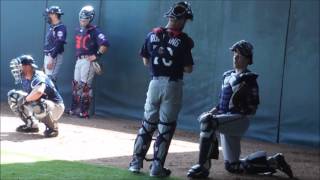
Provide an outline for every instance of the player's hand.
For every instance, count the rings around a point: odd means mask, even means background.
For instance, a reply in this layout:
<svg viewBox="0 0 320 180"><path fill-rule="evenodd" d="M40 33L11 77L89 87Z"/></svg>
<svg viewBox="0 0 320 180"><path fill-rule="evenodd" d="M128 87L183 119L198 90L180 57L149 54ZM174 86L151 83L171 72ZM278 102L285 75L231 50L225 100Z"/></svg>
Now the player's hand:
<svg viewBox="0 0 320 180"><path fill-rule="evenodd" d="M17 106L20 107L25 104L27 103L26 98L26 96L21 96L21 97L17 99Z"/></svg>
<svg viewBox="0 0 320 180"><path fill-rule="evenodd" d="M88 61L92 62L93 61L97 60L97 59L96 55L92 55L88 56Z"/></svg>
<svg viewBox="0 0 320 180"><path fill-rule="evenodd" d="M50 55L48 59L47 69L51 70L52 68L53 70L53 59Z"/></svg>
<svg viewBox="0 0 320 180"><path fill-rule="evenodd" d="M212 108L209 112L209 113L214 114L218 112L218 109L216 107Z"/></svg>

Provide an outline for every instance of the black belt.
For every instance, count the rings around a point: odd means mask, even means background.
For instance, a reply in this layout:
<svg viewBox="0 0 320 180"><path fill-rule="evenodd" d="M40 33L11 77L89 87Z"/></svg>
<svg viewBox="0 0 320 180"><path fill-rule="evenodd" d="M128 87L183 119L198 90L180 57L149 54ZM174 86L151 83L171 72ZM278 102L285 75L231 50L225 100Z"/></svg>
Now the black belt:
<svg viewBox="0 0 320 180"><path fill-rule="evenodd" d="M152 80L165 80L177 82L181 80L182 80L182 79L170 77L164 76L154 76L153 75Z"/></svg>
<svg viewBox="0 0 320 180"><path fill-rule="evenodd" d="M78 58L76 59L86 59L90 56L88 55L81 55L76 57Z"/></svg>

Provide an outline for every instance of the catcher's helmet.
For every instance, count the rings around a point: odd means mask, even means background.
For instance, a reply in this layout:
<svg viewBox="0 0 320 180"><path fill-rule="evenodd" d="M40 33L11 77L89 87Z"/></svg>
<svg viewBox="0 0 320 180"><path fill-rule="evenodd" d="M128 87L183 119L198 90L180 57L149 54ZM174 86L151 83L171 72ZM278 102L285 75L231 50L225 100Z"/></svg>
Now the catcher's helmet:
<svg viewBox="0 0 320 180"><path fill-rule="evenodd" d="M164 17L168 17L176 19L186 18L187 19L193 20L193 13L191 9L191 5L187 2L179 2L177 3L176 3L171 7L169 11L165 13Z"/></svg>
<svg viewBox="0 0 320 180"><path fill-rule="evenodd" d="M95 14L95 12L93 6L89 5L85 6L80 10L79 15L79 20L82 19L89 19L89 22L92 22L94 18Z"/></svg>
<svg viewBox="0 0 320 180"><path fill-rule="evenodd" d="M50 6L48 9L47 7L44 13L45 17L46 16L51 13L53 14L57 14L59 17L64 14L59 6Z"/></svg>
<svg viewBox="0 0 320 180"><path fill-rule="evenodd" d="M22 65L30 65L34 68L38 68L38 66L33 62L35 62L32 56L28 55L22 55L20 56L15 58L10 61L10 64L11 72L15 80L15 82L16 84L21 83L22 79Z"/></svg>
<svg viewBox="0 0 320 180"><path fill-rule="evenodd" d="M16 58L19 59L22 65L30 65L34 68L38 68L38 67L35 63L35 62L34 58L30 55L22 55Z"/></svg>
<svg viewBox="0 0 320 180"><path fill-rule="evenodd" d="M234 44L229 48L232 51L236 51L237 49L240 53L242 55L248 58L249 58L250 62L249 60L249 64L250 66L253 62L252 57L253 59L253 45L251 43L244 40L239 40L241 41L237 42Z"/></svg>

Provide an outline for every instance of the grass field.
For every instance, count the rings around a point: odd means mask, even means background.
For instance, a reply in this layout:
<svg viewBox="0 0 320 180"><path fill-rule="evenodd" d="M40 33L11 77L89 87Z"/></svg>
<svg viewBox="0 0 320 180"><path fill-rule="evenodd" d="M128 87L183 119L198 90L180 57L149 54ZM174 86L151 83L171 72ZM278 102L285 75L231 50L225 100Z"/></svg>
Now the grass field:
<svg viewBox="0 0 320 180"><path fill-rule="evenodd" d="M145 180L156 179L148 176L150 175L145 173L137 174L133 174L124 169L88 164L81 162L74 161L54 160L48 160L48 158L38 156L12 152L1 150L1 157L5 156L7 160L4 160L1 164L1 180L61 180L65 179L80 180L106 180L110 179L115 180ZM12 163L8 162L9 158L15 160L20 158L27 159L34 162L24 163ZM179 180L179 178L171 177L169 178L165 178L165 180Z"/></svg>
<svg viewBox="0 0 320 180"><path fill-rule="evenodd" d="M0 180L22 180L26 179L51 180L71 179L88 180L94 179L99 180L117 179L128 180L143 180L147 179L151 180L159 179L149 177L149 168L150 162L144 162L144 166L143 173L139 175L128 173L127 168L129 163L132 159L132 153L134 141L136 137L137 130L140 126L140 122L130 120L107 118L102 119L96 118L92 118L89 120L84 120L69 116L64 116L59 123L60 135L55 138L44 138L42 133L45 127L40 123L40 132L28 134L15 132L15 128L22 123L20 119L10 114L8 114L9 110L2 106L0 119L1 153L0 163L1 171ZM319 149L313 149L244 139L242 142L242 157L258 150L265 150L269 156L281 151L284 154L294 173L295 179L304 180L318 180L320 176L320 158ZM199 145L198 142L198 134L181 131L178 129L171 144L165 165L168 168L172 171L172 177L166 179L187 179L186 174L191 165L197 162ZM284 180L288 179L286 175L280 171L271 176L257 175L236 175L225 172L223 160L223 155L221 152L219 159L214 161L210 170L210 180ZM147 157L152 157L153 150L151 147Z"/></svg>

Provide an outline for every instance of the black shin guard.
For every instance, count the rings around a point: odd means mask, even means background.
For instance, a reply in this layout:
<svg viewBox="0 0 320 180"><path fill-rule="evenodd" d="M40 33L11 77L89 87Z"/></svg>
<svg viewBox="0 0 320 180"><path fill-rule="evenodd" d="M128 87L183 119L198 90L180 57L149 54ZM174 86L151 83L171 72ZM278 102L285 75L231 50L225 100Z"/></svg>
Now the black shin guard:
<svg viewBox="0 0 320 180"><path fill-rule="evenodd" d="M171 123L167 123L163 122L160 121L158 127L159 133L157 137L156 141L154 144L154 160L157 160L161 162L162 167L163 167L168 151L173 135L175 131L176 126L176 122Z"/></svg>
<svg viewBox="0 0 320 180"><path fill-rule="evenodd" d="M208 160L213 159L218 159L219 157L218 141L216 135L213 133L209 138L201 137L200 140L199 160L199 164L201 165L205 164Z"/></svg>
<svg viewBox="0 0 320 180"><path fill-rule="evenodd" d="M218 159L219 155L218 145L218 141L216 136L215 131L218 126L218 121L214 118L212 114L208 113L203 113L199 118L200 125L201 129L200 138L199 162L200 166L205 166L209 169L211 165L210 164L210 160L213 159Z"/></svg>
<svg viewBox="0 0 320 180"><path fill-rule="evenodd" d="M142 125L135 140L134 149L134 156L145 158L147 152L150 146L152 139L153 134L156 129L156 123L152 123L147 121L148 120L143 120L142 123Z"/></svg>
<svg viewBox="0 0 320 180"><path fill-rule="evenodd" d="M241 165L241 167L245 173L253 174L266 173L271 173L271 174L276 172L276 169L270 166L267 160L267 157L266 152L262 151L258 151L256 152L251 154L240 161Z"/></svg>

